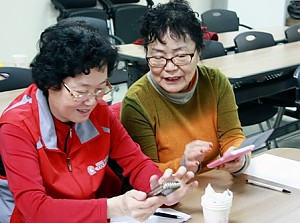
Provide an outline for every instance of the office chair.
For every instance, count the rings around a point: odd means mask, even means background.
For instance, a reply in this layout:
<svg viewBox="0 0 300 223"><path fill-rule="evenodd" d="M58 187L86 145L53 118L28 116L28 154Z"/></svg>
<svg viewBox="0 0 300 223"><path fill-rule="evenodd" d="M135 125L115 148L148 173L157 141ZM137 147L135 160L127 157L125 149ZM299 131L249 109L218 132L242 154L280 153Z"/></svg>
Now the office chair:
<svg viewBox="0 0 300 223"><path fill-rule="evenodd" d="M292 75L295 80L295 88L293 89L287 90L283 92L273 95L270 96L266 98L262 98L261 101L265 104L281 107L283 108L281 111L281 117L284 115L290 117L297 119L300 119L300 64L293 72L286 75ZM278 119L276 124L275 125L279 127L280 125L281 119L280 120Z"/></svg>
<svg viewBox="0 0 300 223"><path fill-rule="evenodd" d="M274 39L272 34L264 32L256 31L248 31L238 34L234 39L235 46L237 54L238 52L242 52L268 47L277 45Z"/></svg>
<svg viewBox="0 0 300 223"><path fill-rule="evenodd" d="M4 79L0 81L0 92L8 91L13 90L25 88L34 82L33 81L31 71L32 70L28 68L14 67L0 67L0 75L4 77Z"/></svg>
<svg viewBox="0 0 300 223"><path fill-rule="evenodd" d="M104 10L107 12L113 32L113 34L119 37L126 43L131 43L135 41L140 38L139 30L138 26L138 22L142 15L146 12L147 8L152 6L154 4L152 0L147 0L147 6L143 5L135 4L131 4L140 2L140 0L99 0L100 4L102 5Z"/></svg>
<svg viewBox="0 0 300 223"><path fill-rule="evenodd" d="M108 18L106 12L102 9L96 7L97 5L97 0L51 0L52 4L53 4L55 9L59 10L59 16L57 17L57 21L66 18L73 16L83 16L97 18L107 20Z"/></svg>
<svg viewBox="0 0 300 223"><path fill-rule="evenodd" d="M90 10L86 9L81 9L81 10L70 12L68 15L68 17L88 17L101 19L106 20L108 20L108 17L105 11L104 11L97 9Z"/></svg>
<svg viewBox="0 0 300 223"><path fill-rule="evenodd" d="M224 9L213 9L205 11L201 15L201 19L204 24L207 28L208 31L212 32L223 33L223 32L238 31L240 26L248 29L252 29L251 27L240 23L237 15L236 12Z"/></svg>
<svg viewBox="0 0 300 223"><path fill-rule="evenodd" d="M221 42L216 41L212 40L204 40L204 46L201 53L201 59L207 59L215 57L223 56L227 54L226 50Z"/></svg>
<svg viewBox="0 0 300 223"><path fill-rule="evenodd" d="M285 30L286 42L288 43L293 42L300 41L300 24L297 24L289 27Z"/></svg>
<svg viewBox="0 0 300 223"><path fill-rule="evenodd" d="M268 129L272 128L270 121L270 119L277 114L277 118L281 119L282 115L278 107L263 103L260 99L258 100L252 101L244 103L237 105L239 106L238 111L240 120L242 126L248 126L258 124L261 131L265 131L261 123L266 122ZM239 34L234 38L235 48L236 53L238 53L258 49L277 45L272 35L268 33L262 32L252 31L248 31ZM276 140L274 140L275 146L278 147ZM277 123L277 120L274 122Z"/></svg>
<svg viewBox="0 0 300 223"><path fill-rule="evenodd" d="M112 43L115 44L115 43L120 44L124 44L123 40L116 36L112 35L109 34L109 29L105 20L96 18L86 17L70 17L59 21L62 22L79 21L83 21L91 25L99 30L105 37L109 38ZM128 75L128 74L125 68L115 68L110 74L108 78L109 82L114 86L113 91L117 91L119 90L119 86L118 85L122 83L127 83ZM125 66L126 68L126 63Z"/></svg>

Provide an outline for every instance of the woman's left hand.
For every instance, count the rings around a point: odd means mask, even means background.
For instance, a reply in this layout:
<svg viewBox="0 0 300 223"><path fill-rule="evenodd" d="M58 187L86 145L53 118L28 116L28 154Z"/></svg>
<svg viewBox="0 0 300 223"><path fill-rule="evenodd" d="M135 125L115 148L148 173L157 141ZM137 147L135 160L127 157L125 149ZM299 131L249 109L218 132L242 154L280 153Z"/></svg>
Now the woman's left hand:
<svg viewBox="0 0 300 223"><path fill-rule="evenodd" d="M150 178L150 186L153 190L157 185L160 185L164 182L171 181L178 181L181 183L181 187L173 192L166 196L160 196L160 200L161 199L163 204L169 206L173 205L177 203L184 197L187 192L193 188L197 188L198 186L198 182L194 181L187 183L190 180L194 177L194 173L191 171L187 171L185 167L182 166L178 168L177 172L173 174L173 172L171 169L167 169L164 173L162 177L158 179L159 178L155 175Z"/></svg>
<svg viewBox="0 0 300 223"><path fill-rule="evenodd" d="M216 168L216 169L221 170L228 171L226 172L232 173L236 172L242 169L245 164L245 155L242 155L240 156L234 160L221 165L217 167ZM228 153L229 152L234 150L236 148L234 147L230 147L224 154Z"/></svg>

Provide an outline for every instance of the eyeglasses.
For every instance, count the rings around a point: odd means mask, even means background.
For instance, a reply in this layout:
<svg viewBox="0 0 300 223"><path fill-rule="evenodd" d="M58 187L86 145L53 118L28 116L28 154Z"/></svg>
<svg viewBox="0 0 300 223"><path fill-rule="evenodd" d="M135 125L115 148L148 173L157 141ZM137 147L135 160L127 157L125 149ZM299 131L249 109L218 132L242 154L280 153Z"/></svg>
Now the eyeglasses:
<svg viewBox="0 0 300 223"><path fill-rule="evenodd" d="M106 95L113 91L111 90L113 89L109 81L107 81L106 84L106 89L104 90L98 90L95 92L79 93L81 94L77 93L77 94L72 90L64 83L62 82L63 85L70 94L73 97L74 101L78 102L82 102L86 100L91 98L91 96L94 96L96 100L101 100L105 94Z"/></svg>
<svg viewBox="0 0 300 223"><path fill-rule="evenodd" d="M146 57L146 60L149 65L154 67L161 68L165 67L168 61L172 61L173 64L177 66L183 66L189 64L194 56L196 49L195 47L194 53L188 54L180 54L175 56L171 58L157 57L156 56L150 57Z"/></svg>

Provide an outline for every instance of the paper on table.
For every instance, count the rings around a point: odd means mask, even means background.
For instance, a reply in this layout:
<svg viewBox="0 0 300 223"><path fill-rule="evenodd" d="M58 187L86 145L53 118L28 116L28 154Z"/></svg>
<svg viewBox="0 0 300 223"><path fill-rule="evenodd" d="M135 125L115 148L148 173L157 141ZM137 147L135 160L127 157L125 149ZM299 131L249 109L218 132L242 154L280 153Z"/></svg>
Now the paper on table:
<svg viewBox="0 0 300 223"><path fill-rule="evenodd" d="M245 172L246 174L263 179L292 187L300 189L300 162L285 158L269 154L265 154L252 158L251 162L248 168Z"/></svg>
<svg viewBox="0 0 300 223"><path fill-rule="evenodd" d="M163 217L156 216L152 215L149 219L143 222L144 223L179 223L184 222L190 219L191 217L191 216L182 212L180 212L170 208L159 208L158 207L157 212L161 212L165 213L172 214L182 217L183 218L178 219L174 219ZM112 218L110 222L113 223L140 223L140 222L128 216L124 216L120 217Z"/></svg>

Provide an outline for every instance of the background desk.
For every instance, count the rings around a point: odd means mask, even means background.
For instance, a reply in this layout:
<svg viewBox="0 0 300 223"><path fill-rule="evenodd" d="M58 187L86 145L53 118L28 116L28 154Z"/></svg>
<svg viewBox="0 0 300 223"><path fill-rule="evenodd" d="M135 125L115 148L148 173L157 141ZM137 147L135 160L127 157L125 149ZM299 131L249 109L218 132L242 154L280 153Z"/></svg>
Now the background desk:
<svg viewBox="0 0 300 223"><path fill-rule="evenodd" d="M300 63L300 58L299 54L300 46L300 41L295 42L283 44L279 44L275 46L239 53L204 60L199 63L212 67L217 67L230 79L253 78L258 76L264 74L275 71L280 71L288 68L295 67Z"/></svg>
<svg viewBox="0 0 300 223"><path fill-rule="evenodd" d="M199 62L204 65L220 69L229 79L232 83L237 82L250 83L255 82L259 83L252 88L247 86L235 89L236 99L238 104L244 102L272 95L288 89L294 87L296 83L292 76L286 80L282 81L279 78L279 81L264 81L269 77L282 72L289 73L293 72L300 63L300 59L299 55L300 49L300 41L291 43L281 44L275 46L229 55L209 59Z"/></svg>
<svg viewBox="0 0 300 223"><path fill-rule="evenodd" d="M233 86L237 104L273 95L289 89L295 88L297 86L297 82L293 77L293 72L300 63L300 58L299 54L300 50L300 41L291 43L281 44L274 46L241 53L232 54L220 57L213 58L200 61L200 64L220 69L229 79ZM137 71L139 67L134 68L136 64L146 64L144 48L140 45L130 44L119 46L121 60L122 59L129 61L132 65L133 69L137 69L131 75L140 75L142 71ZM298 120L275 130L270 139L274 139L300 129L300 121ZM272 78L278 74L283 76ZM131 69L127 71L131 74Z"/></svg>
<svg viewBox="0 0 300 223"><path fill-rule="evenodd" d="M117 47L119 50L119 56L121 60L125 60L132 63L141 63L146 64L145 53L143 45L133 44L124 44L122 45L118 45Z"/></svg>
<svg viewBox="0 0 300 223"><path fill-rule="evenodd" d="M203 60L199 63L211 67L215 67L221 70L229 79L232 83L237 82L262 82L269 76L283 72L290 73L300 64L300 58L299 54L300 50L300 41L291 43L281 44L271 47L229 55ZM257 86L251 90L247 87L243 88L235 89L237 103L240 103L267 96L283 91L295 86L295 79L291 78L282 82L280 81L275 82L271 81L260 86L260 89L257 89ZM121 59L129 61L134 66L140 64L146 65L144 48L140 45L130 44L118 46ZM278 92L274 92L275 89Z"/></svg>
<svg viewBox="0 0 300 223"><path fill-rule="evenodd" d="M120 54L121 59L127 60L132 62L145 63L146 63L145 58L145 54L144 49L142 45L132 44L126 44L122 45L117 46L120 50L119 54ZM247 30L243 31L237 31L221 33L218 34L219 39L218 41L222 43L226 49L234 48L235 46L234 42L234 38L240 33L247 31ZM282 42L284 41L286 37L284 32L287 27L288 26L283 26L281 27L269 27L262 29L255 29L255 31L260 31L267 32L272 34L276 42Z"/></svg>
<svg viewBox="0 0 300 223"><path fill-rule="evenodd" d="M300 218L300 190L299 190L285 186L283 187L291 189L292 193L288 194L247 184L244 182L251 177L244 174L233 178L228 172L212 170L212 171L202 174L196 177L199 183L199 188L190 192L174 209L190 214L193 218L187 223L204 223L202 209L200 202L201 197L204 193L205 187L210 183L216 192L222 192L227 189L229 189L234 193L233 205L231 209L230 222L231 223L298 223ZM284 148L269 150L267 153L295 160L300 162L300 149Z"/></svg>

